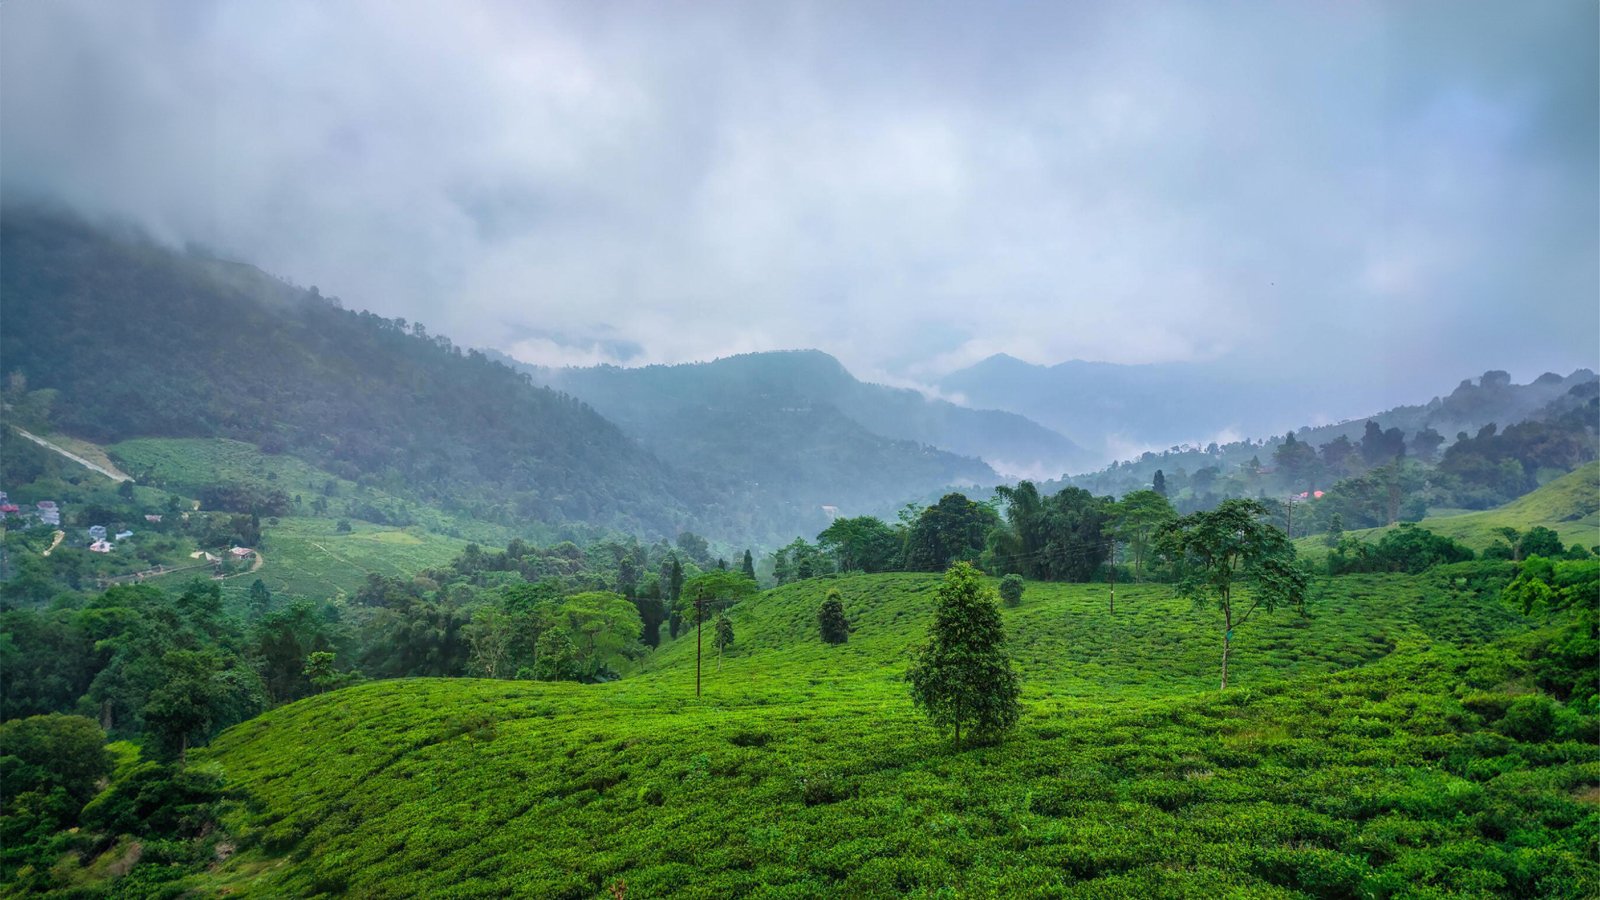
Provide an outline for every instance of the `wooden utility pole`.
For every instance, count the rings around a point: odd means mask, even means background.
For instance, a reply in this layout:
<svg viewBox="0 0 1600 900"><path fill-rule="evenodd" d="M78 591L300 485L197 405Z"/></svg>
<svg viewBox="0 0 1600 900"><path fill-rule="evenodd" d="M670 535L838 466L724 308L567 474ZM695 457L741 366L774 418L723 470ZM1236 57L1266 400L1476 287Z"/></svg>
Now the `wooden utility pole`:
<svg viewBox="0 0 1600 900"><path fill-rule="evenodd" d="M695 601L697 650L696 665L696 698L701 696L701 660L702 656L701 629L703 618L703 598L697 597Z"/></svg>

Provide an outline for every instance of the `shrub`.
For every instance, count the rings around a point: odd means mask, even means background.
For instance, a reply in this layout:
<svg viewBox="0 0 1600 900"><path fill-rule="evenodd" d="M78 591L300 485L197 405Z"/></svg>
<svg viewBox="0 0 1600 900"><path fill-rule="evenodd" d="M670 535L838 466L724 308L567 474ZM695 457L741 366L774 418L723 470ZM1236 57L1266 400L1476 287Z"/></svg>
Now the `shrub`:
<svg viewBox="0 0 1600 900"><path fill-rule="evenodd" d="M1021 576L1016 574L1009 574L1000 579L999 594L1006 606L1013 607L1020 605L1023 597L1025 584Z"/></svg>
<svg viewBox="0 0 1600 900"><path fill-rule="evenodd" d="M820 633L823 641L832 644L841 644L847 642L851 630L843 609L841 597L837 589L830 589L818 613Z"/></svg>
<svg viewBox="0 0 1600 900"><path fill-rule="evenodd" d="M1505 735L1524 742L1538 742L1547 740L1552 735L1555 718L1552 701L1538 694L1515 698L1511 703L1496 728Z"/></svg>

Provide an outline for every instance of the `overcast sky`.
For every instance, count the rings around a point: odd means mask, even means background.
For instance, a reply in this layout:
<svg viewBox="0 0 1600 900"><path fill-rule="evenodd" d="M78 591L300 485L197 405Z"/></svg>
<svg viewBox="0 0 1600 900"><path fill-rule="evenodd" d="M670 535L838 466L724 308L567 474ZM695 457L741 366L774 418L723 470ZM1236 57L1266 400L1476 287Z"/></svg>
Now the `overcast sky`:
<svg viewBox="0 0 1600 900"><path fill-rule="evenodd" d="M147 2L9 1L0 6L0 171L7 196L44 191L89 211L133 218L172 240L198 240L360 306L535 362L678 362L753 350L817 346L861 373L925 379L1001 350L1042 364L1075 358L1131 363L1217 359L1381 382L1427 396L1492 366L1523 379L1596 363L1600 350L1598 8L1592 0L1452 3L783 3Z"/></svg>

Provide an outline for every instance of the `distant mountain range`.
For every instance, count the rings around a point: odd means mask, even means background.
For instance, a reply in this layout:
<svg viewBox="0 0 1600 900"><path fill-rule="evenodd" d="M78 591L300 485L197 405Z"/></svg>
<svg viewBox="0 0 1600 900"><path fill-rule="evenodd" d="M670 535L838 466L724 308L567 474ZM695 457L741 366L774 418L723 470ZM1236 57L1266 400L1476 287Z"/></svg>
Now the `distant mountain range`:
<svg viewBox="0 0 1600 900"><path fill-rule="evenodd" d="M1227 431L1234 437L1262 436L1314 422L1328 407L1360 413L1365 401L1380 409L1387 404L1355 396L1363 392L1358 385L1259 378L1215 363L1118 364L1074 360L1048 366L1034 364L1000 353L942 377L936 384L940 391L969 405L1013 411L1085 442L1098 465L1149 447L1158 449L1184 442L1206 442Z"/></svg>
<svg viewBox="0 0 1600 900"><path fill-rule="evenodd" d="M992 479L995 473L1011 476L1041 473L1055 475L1090 462L1093 457L1071 440L1020 415L996 410L974 409L927 397L917 391L863 382L853 377L837 359L818 350L802 350L746 354L703 363L632 368L609 366L555 369L522 365L539 383L579 397L674 460L675 449L697 442L702 420L722 416L742 417L753 426L774 416L804 415L843 418L849 430L887 440L907 442L982 460L985 465L964 471L964 476ZM721 437L727 450L745 449L757 455L805 452L804 444L779 448L760 445L761 435L735 430Z"/></svg>
<svg viewBox="0 0 1600 900"><path fill-rule="evenodd" d="M683 529L753 543L784 541L825 528L831 514L881 513L950 485L995 484L1012 466L1061 473L1084 458L1073 442L1016 414L966 409L909 391L859 383L835 359L818 352L758 354L694 366L518 372L490 354L461 348L415 324L357 311L244 264L173 250L126 230L106 229L61 212L9 207L0 221L0 353L13 390L32 391L61 431L107 442L138 437L226 437L301 457L346 479L368 482L456 513L500 524L581 522L649 535L671 536Z"/></svg>

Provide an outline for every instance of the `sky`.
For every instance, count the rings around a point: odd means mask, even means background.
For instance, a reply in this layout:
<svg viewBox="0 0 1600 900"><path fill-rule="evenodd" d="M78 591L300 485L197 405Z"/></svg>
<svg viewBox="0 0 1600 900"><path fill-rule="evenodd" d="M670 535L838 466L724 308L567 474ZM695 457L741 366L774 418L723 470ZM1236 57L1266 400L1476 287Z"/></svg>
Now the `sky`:
<svg viewBox="0 0 1600 900"><path fill-rule="evenodd" d="M785 3L205 2L12 0L0 7L0 189L8 200L46 195L93 214L136 221L167 241L200 243L364 308L425 323L432 332L543 364L682 362L758 350L814 347L833 353L860 376L919 383L1001 351L1030 361L1205 362L1249 372L1381 385L1403 400L1424 399L1490 367L1518 378L1600 364L1600 14L1591 0L1483 3Z"/></svg>

